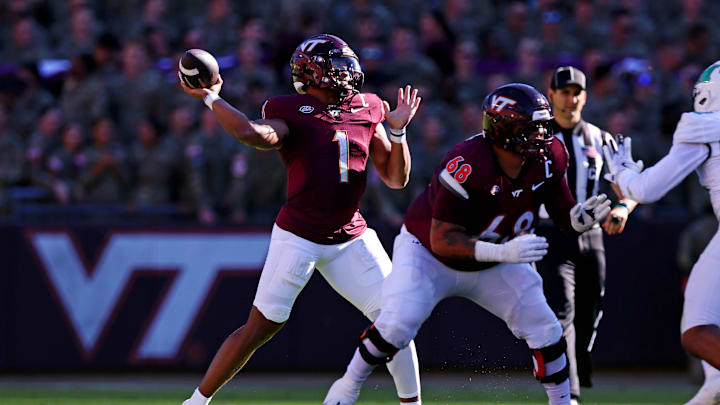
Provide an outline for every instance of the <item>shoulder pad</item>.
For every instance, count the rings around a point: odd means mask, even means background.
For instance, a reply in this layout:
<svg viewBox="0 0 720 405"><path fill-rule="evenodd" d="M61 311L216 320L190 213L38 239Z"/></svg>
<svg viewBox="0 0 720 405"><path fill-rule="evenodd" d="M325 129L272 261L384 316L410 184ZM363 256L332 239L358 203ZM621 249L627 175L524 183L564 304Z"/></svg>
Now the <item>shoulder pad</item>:
<svg viewBox="0 0 720 405"><path fill-rule="evenodd" d="M701 113L693 112L683 113L673 136L673 144L680 143L710 143L720 141L720 112Z"/></svg>
<svg viewBox="0 0 720 405"><path fill-rule="evenodd" d="M438 181L447 189L453 194L460 198L464 200L469 200L469 194L460 183L456 180L452 174L451 175L445 167L438 177Z"/></svg>

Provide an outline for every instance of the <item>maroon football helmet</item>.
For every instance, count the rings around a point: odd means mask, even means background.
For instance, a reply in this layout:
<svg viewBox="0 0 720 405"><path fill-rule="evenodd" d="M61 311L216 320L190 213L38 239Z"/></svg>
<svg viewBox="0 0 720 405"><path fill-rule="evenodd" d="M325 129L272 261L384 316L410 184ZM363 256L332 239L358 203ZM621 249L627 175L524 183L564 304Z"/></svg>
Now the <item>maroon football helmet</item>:
<svg viewBox="0 0 720 405"><path fill-rule="evenodd" d="M485 99L483 105L483 129L485 136L499 146L506 150L518 152L527 157L545 159L548 153L548 148L553 139L553 127L551 123L553 118L549 104L545 96L533 87L525 84L512 83L500 87L491 92Z"/></svg>
<svg viewBox="0 0 720 405"><path fill-rule="evenodd" d="M323 34L310 37L301 43L296 49L291 58L290 64L292 71L293 84L297 92L301 94L305 93L307 86L336 91L342 100L355 93L359 92L364 80L364 75L360 66L358 58L352 49L343 40L336 36L327 34Z"/></svg>

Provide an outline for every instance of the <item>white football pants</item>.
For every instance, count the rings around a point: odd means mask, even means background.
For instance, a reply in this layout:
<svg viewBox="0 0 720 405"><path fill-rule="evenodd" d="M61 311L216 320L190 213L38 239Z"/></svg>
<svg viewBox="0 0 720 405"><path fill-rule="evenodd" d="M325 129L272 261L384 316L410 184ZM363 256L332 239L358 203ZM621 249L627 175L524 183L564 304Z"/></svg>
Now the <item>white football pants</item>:
<svg viewBox="0 0 720 405"><path fill-rule="evenodd" d="M380 242L375 231L369 228L360 236L345 243L333 245L325 245L314 243L282 229L274 224L268 254L259 282L253 305L269 320L279 323L285 322L289 317L294 302L311 277L315 267L332 287L336 291L372 321L376 319L380 312L381 286L384 280L391 272L392 263ZM394 379L398 394L402 398L409 398L419 395L420 386L418 362L414 345L411 345L398 353L387 366Z"/></svg>
<svg viewBox="0 0 720 405"><path fill-rule="evenodd" d="M715 325L720 326L720 231L718 231L711 240L692 269L689 278L684 295L682 333L693 327L703 325Z"/></svg>
<svg viewBox="0 0 720 405"><path fill-rule="evenodd" d="M562 335L562 327L547 303L543 292L541 276L527 263L519 264L502 263L485 270L474 272L462 272L449 268L439 261L403 226L394 243L393 270L383 285L382 310L375 324L382 337L396 347L403 348L415 337L417 332L439 301L450 296L466 297L502 319L517 338L525 340L531 349L543 348L558 342Z"/></svg>

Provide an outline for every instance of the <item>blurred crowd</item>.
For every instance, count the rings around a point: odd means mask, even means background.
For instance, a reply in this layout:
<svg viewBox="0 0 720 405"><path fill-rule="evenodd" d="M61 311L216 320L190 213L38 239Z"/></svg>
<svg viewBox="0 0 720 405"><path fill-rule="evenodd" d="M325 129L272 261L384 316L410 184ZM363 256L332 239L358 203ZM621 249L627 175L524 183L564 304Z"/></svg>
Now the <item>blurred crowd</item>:
<svg viewBox="0 0 720 405"><path fill-rule="evenodd" d="M633 136L634 155L651 165L669 149L679 114L691 110L691 88L702 70L718 58L720 3L708 0L529 0L525 1L469 0L408 1L404 0L273 0L255 1L199 0L4 0L0 5L0 219L21 215L138 216L179 218L206 223L270 224L284 199L285 173L278 153L257 151L236 142L223 131L205 105L183 93L177 83L177 60L187 48L204 48L219 58L224 84L221 96L252 118L259 118L263 101L274 95L292 92L288 62L293 50L305 37L326 32L341 36L359 55L365 74L364 92L375 92L394 105L397 87L409 83L419 88L424 101L408 132L413 159L411 182L406 190L388 190L372 171L362 209L370 220L397 227L406 207L430 179L437 164L451 145L481 130L481 102L488 91L511 81L529 83L545 93L554 67L571 64L586 71L589 95L583 118L609 131ZM693 176L656 206L644 209L644 215L698 215L707 207L706 196Z"/></svg>

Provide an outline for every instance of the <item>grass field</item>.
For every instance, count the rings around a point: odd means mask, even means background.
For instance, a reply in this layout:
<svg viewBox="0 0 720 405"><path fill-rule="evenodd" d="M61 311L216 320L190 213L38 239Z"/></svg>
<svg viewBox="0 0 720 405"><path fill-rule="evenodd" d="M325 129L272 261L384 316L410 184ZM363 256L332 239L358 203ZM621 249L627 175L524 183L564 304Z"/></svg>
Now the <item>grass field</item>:
<svg viewBox="0 0 720 405"><path fill-rule="evenodd" d="M122 376L0 377L0 405L121 405L138 404L161 405L180 405L198 382L198 377L144 375L135 377ZM548 402L541 387L526 373L508 373L504 375L470 376L463 374L423 376L424 405L479 405L504 403L515 404L544 405ZM636 404L682 404L693 395L697 387L689 383L687 376L683 374L627 373L603 373L595 379L596 388L583 391L583 404L621 405ZM213 399L212 405L246 405L279 404L296 405L319 404L334 376L328 375L297 375L253 374L236 378ZM358 405L397 405L391 378L382 375L372 379L366 384Z"/></svg>

